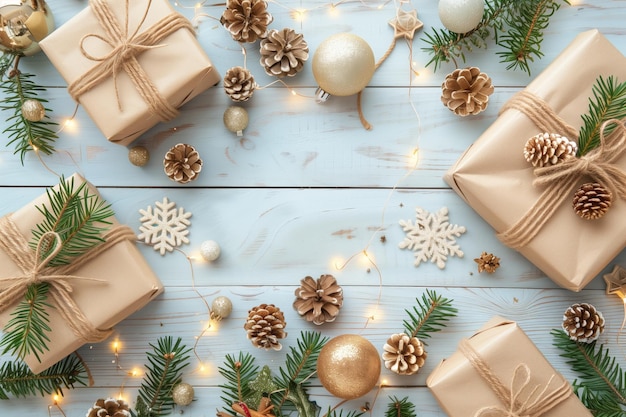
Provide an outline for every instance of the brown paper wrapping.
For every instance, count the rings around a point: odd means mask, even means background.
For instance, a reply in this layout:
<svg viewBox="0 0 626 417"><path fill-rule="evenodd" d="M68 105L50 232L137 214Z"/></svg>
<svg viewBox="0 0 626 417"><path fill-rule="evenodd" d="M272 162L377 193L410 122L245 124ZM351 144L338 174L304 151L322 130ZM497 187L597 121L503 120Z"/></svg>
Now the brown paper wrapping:
<svg viewBox="0 0 626 417"><path fill-rule="evenodd" d="M176 109L221 80L220 76L193 34L186 30L179 30L160 41L159 47L153 48L139 55L138 62L161 93ZM92 119L108 140L126 146L160 121L151 113L130 79L124 71L117 73L117 83L122 111L118 107L113 78L108 79L78 99ZM80 52L80 41L83 36L91 33L105 35L89 6L40 42L40 46L69 85L98 63L87 58ZM167 0L153 0L142 28L147 28L172 12L173 8ZM146 0L131 0L129 10L129 31L133 32L144 14L148 3ZM96 56L104 56L112 50L107 44L92 37L84 43L90 54ZM124 27L124 0L108 0L121 26Z"/></svg>
<svg viewBox="0 0 626 417"><path fill-rule="evenodd" d="M122 241L74 272L73 275L101 280L105 282L81 281L73 281L73 298L86 317L98 329L109 329L145 305L163 291L162 285L139 251L134 242ZM34 373L40 373L82 346L84 342L77 337L53 308L48 310L50 315L49 350L41 355L41 363L34 357L27 357L25 361ZM46 193L10 215L25 239L30 242L34 226L44 218L36 207L49 203ZM6 253L0 250L0 275L5 276L18 275L22 272L10 259ZM0 315L0 329L5 326L15 308L11 306ZM72 177L76 187L86 180L75 173ZM91 194L98 194L97 190L89 183ZM113 227L120 224L113 217Z"/></svg>
<svg viewBox="0 0 626 417"><path fill-rule="evenodd" d="M461 157L445 176L445 181L484 219L500 234L522 217L538 198L543 190L532 185L534 177L531 165L524 159L523 151L526 140L538 133L542 133L526 116L516 110L506 110ZM587 222L576 215L570 204L564 204L547 223L531 243L518 251L560 286L578 292L595 277L626 245L626 203L616 198L610 210L602 219ZM579 34L551 65L527 86L527 90L544 99L558 115L578 131L582 123L581 115L587 113L592 87L598 76L615 76L619 82L626 81L626 59L597 29ZM626 154L617 163L626 170Z"/></svg>
<svg viewBox="0 0 626 417"><path fill-rule="evenodd" d="M530 368L531 375L530 386L545 385L553 375L562 378L515 322L496 316L468 339L470 344L488 364L494 374L508 387L515 368L522 362ZM481 377L463 354L457 350L454 354L440 363L428 377L426 383L441 406L450 417L472 417L476 412L484 407L503 406L500 400L485 380ZM584 417L592 415L573 393L570 397L541 417Z"/></svg>

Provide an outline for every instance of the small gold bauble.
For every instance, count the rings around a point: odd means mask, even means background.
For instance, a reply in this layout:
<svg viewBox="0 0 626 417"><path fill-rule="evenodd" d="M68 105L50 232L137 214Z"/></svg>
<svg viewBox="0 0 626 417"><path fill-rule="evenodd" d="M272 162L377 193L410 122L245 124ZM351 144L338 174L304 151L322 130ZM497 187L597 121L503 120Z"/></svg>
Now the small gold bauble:
<svg viewBox="0 0 626 417"><path fill-rule="evenodd" d="M478 26L482 19L485 7L485 0L440 0L438 6L438 14L443 25L452 32L463 34L472 30Z"/></svg>
<svg viewBox="0 0 626 417"><path fill-rule="evenodd" d="M219 296L212 301L211 308L211 317L216 320L220 320L226 318L231 314L232 310L232 304L231 300L227 297L223 296Z"/></svg>
<svg viewBox="0 0 626 417"><path fill-rule="evenodd" d="M21 111L24 118L29 121L33 122L37 122L42 120L45 116L45 109L43 105L39 100L33 99L28 99L23 102L21 107Z"/></svg>
<svg viewBox="0 0 626 417"><path fill-rule="evenodd" d="M44 0L33 0L29 1L21 0L0 0L0 7L0 51L3 51L28 56L33 55L40 51L39 42L49 34L54 28L54 20L50 8L46 5Z"/></svg>
<svg viewBox="0 0 626 417"><path fill-rule="evenodd" d="M377 383L381 370L381 361L378 351L371 342L361 336L353 334L346 334L334 338L327 342L321 350L317 362L317 374L321 383L330 393L339 398L348 400L360 397L368 393Z"/></svg>
<svg viewBox="0 0 626 417"><path fill-rule="evenodd" d="M184 383L180 383L173 387L172 394L172 398L175 404L181 406L185 406L189 405L193 401L194 395L194 388L190 384Z"/></svg>
<svg viewBox="0 0 626 417"><path fill-rule="evenodd" d="M202 242L200 250L201 255L203 259L209 262L214 261L218 259L221 253L221 249L218 243L212 240L209 240Z"/></svg>
<svg viewBox="0 0 626 417"><path fill-rule="evenodd" d="M231 106L226 109L224 114L223 119L224 124L229 131L235 133L239 136L243 136L243 131L248 125L249 121L249 117L247 111L243 107L235 106Z"/></svg>
<svg viewBox="0 0 626 417"><path fill-rule="evenodd" d="M150 157L148 149L142 146L134 146L129 150L128 157L129 160L133 165L141 167L146 165L149 161Z"/></svg>

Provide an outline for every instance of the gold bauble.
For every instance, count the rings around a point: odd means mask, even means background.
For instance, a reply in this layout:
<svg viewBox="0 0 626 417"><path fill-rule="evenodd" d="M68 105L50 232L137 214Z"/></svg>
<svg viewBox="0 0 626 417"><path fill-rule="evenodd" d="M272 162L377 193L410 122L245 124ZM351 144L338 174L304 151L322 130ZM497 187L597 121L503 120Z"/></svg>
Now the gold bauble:
<svg viewBox="0 0 626 417"><path fill-rule="evenodd" d="M449 30L456 33L464 34L476 28L482 20L485 7L485 0L440 0L438 6L438 14L443 25Z"/></svg>
<svg viewBox="0 0 626 417"><path fill-rule="evenodd" d="M146 165L149 161L150 157L148 149L142 146L134 146L129 150L128 157L129 160L133 165L141 167Z"/></svg>
<svg viewBox="0 0 626 417"><path fill-rule="evenodd" d="M322 385L334 396L348 400L357 398L366 394L374 388L378 381L381 370L381 361L378 351L371 342L361 336L353 334L346 334L334 338L327 342L321 350L317 362L317 375Z"/></svg>
<svg viewBox="0 0 626 417"><path fill-rule="evenodd" d="M220 320L226 318L231 314L232 310L232 302L228 297L224 296L219 296L212 301L211 308L211 317L216 320Z"/></svg>
<svg viewBox="0 0 626 417"><path fill-rule="evenodd" d="M349 96L357 93L365 88L373 76L375 69L375 59L373 51L365 40L351 33L341 33L330 36L318 46L313 57L312 64L313 74L320 88L329 94L336 96Z"/></svg>
<svg viewBox="0 0 626 417"><path fill-rule="evenodd" d="M243 107L235 106L229 106L226 110L223 116L223 120L224 124L228 130L234 133L237 133L238 136L242 136L244 129L248 126L249 118L247 111Z"/></svg>
<svg viewBox="0 0 626 417"><path fill-rule="evenodd" d="M184 383L180 383L175 385L172 391L172 398L175 404L181 406L185 406L189 405L193 401L194 395L194 388L190 384Z"/></svg>
<svg viewBox="0 0 626 417"><path fill-rule="evenodd" d="M40 51L39 42L49 34L54 28L54 20L50 9L43 0L0 0L0 50L21 55L30 56Z"/></svg>
<svg viewBox="0 0 626 417"><path fill-rule="evenodd" d="M24 118L29 121L33 122L37 122L42 120L45 116L45 109L43 105L39 100L33 99L28 99L23 102L21 108L21 112Z"/></svg>

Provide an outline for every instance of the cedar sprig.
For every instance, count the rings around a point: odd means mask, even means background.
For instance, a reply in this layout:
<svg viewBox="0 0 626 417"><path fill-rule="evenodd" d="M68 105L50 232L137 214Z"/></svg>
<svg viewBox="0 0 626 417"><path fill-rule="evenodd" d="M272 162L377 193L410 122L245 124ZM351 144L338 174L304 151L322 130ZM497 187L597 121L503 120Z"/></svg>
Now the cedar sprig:
<svg viewBox="0 0 626 417"><path fill-rule="evenodd" d="M219 373L228 381L224 384L218 385L222 392L221 398L225 405L225 407L232 416L236 414L231 407L234 402L243 402L245 398L250 398L252 391L250 387L250 383L256 376L259 368L255 363L255 358L249 353L239 352L238 357L228 354L225 357L225 362L224 366L218 368Z"/></svg>
<svg viewBox="0 0 626 417"><path fill-rule="evenodd" d="M403 321L404 326L406 333L412 337L416 337L422 341L431 337L431 333L440 331L445 327L450 319L456 316L458 310L452 306L452 300L437 294L435 291L427 289L420 299L416 297L417 306L413 307L412 311L405 310L410 319Z"/></svg>
<svg viewBox="0 0 626 417"><path fill-rule="evenodd" d="M33 99L43 103L49 102L40 96L47 90L34 82L34 74L21 72L18 68L20 57L6 52L0 65L1 75L0 89L4 97L0 105L0 109L12 113L6 120L8 125L3 132L7 134L9 141L7 145L15 145L14 155L19 153L22 166L24 163L24 159L27 153L34 150L49 155L55 151L54 143L58 136L54 128L59 125L51 119L48 114L53 110L45 108L46 114L41 121L30 121L24 118L21 109L24 102L29 99Z"/></svg>
<svg viewBox="0 0 626 417"><path fill-rule="evenodd" d="M621 119L626 117L626 82L618 82L612 75L605 79L599 76L592 88L593 97L589 99L589 113L582 116L583 124L579 131L578 150L577 156L584 155L591 150L599 146L600 142L600 130L603 123L608 120L613 119ZM608 125L604 132L605 136L609 134L615 129L616 125Z"/></svg>
<svg viewBox="0 0 626 417"><path fill-rule="evenodd" d="M402 399L398 399L397 397L393 396L394 397L389 397L390 401L385 415L387 417L416 417L415 406L409 399L407 396Z"/></svg>
<svg viewBox="0 0 626 417"><path fill-rule="evenodd" d="M174 407L174 401L172 397L172 388L182 381L182 370L189 365L189 353L191 349L186 347L178 337L176 341L170 336L159 338L156 345L149 344L153 350L146 353L149 364L146 364L147 371L140 386L137 399L136 412L137 417L158 417L170 414Z"/></svg>
<svg viewBox="0 0 626 417"><path fill-rule="evenodd" d="M619 363L602 344L597 345L597 341L590 343L582 343L571 340L567 334L559 329L555 329L550 332L553 336L553 345L561 351L560 356L566 358L566 362L581 379L573 382L573 389L586 407L597 417L624 417L626 404L626 376Z"/></svg>
<svg viewBox="0 0 626 417"><path fill-rule="evenodd" d="M78 385L87 386L88 382L87 371L82 360L77 355L71 355L66 357L49 368L38 374L34 374L25 363L18 361L6 361L0 368L0 399L9 399L9 395L16 397L24 397L36 395L38 394L42 396L49 394L55 394L63 396L63 388L73 388Z"/></svg>

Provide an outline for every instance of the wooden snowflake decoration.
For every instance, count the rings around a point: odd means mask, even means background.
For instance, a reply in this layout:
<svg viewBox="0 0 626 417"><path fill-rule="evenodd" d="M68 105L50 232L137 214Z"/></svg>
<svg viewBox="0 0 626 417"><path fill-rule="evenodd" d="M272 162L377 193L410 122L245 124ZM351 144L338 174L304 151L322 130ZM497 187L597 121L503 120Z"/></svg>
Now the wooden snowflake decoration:
<svg viewBox="0 0 626 417"><path fill-rule="evenodd" d="M417 206L416 211L416 220L413 224L411 220L400 220L399 223L407 234L403 241L398 244L399 248L404 249L409 249L415 251L415 260L414 265L418 267L421 263L429 260L434 263L441 269L445 268L448 256L454 256L463 257L463 253L457 243L455 238L466 232L466 227L449 224L448 207L442 207L437 213L431 213Z"/></svg>
<svg viewBox="0 0 626 417"><path fill-rule="evenodd" d="M140 209L139 211L142 216L140 219L141 225L139 229L141 233L138 235L138 239L142 240L146 243L152 245L155 250L159 251L162 256L167 251L171 252L178 246L189 243L187 227L190 225L191 212L185 212L182 207L176 208L176 202L170 202L167 197L164 197L162 202L155 202L156 208L149 206L146 210Z"/></svg>

